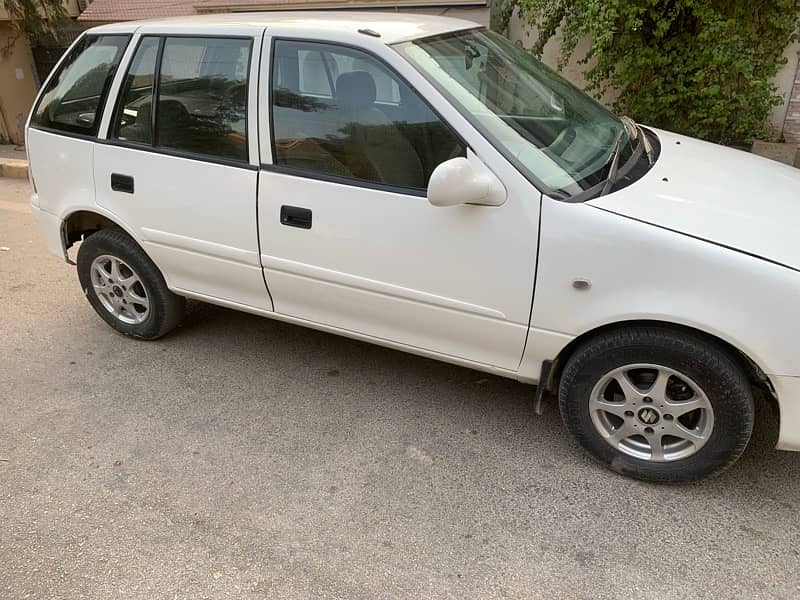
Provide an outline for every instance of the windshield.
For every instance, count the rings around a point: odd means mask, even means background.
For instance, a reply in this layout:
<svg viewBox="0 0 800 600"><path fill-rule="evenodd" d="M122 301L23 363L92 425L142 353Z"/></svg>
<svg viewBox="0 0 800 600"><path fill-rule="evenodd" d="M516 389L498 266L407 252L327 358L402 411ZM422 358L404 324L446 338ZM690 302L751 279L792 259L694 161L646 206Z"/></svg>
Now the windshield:
<svg viewBox="0 0 800 600"><path fill-rule="evenodd" d="M619 118L536 59L522 48L514 45L501 35L481 29L454 32L401 44L396 47L420 72L449 97L468 119L529 179L554 196L569 198L602 184L608 177L615 149L619 149L618 163L622 165L631 154L635 128L628 127Z"/></svg>

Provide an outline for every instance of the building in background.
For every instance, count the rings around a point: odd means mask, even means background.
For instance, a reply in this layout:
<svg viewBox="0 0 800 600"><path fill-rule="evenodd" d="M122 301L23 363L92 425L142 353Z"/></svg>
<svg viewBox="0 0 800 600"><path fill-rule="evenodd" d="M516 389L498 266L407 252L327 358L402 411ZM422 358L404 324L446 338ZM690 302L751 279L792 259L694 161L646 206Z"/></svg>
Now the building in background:
<svg viewBox="0 0 800 600"><path fill-rule="evenodd" d="M9 52L0 56L0 143L22 143L24 123L40 83L66 48L84 29L104 23L174 16L217 13L282 10L346 10L351 9L445 15L470 20L487 26L489 22L488 0L92 0L64 0L68 15L76 20L60 28L58 38L39 40L34 48L25 38L18 39ZM800 71L798 65L799 44L794 44L785 50L786 63L774 81L785 102L772 111L771 124L777 135L783 135L789 142L800 143ZM509 30L510 38L530 47L532 33L526 31L518 19L512 18ZM7 14L0 1L0 48L7 44L14 32ZM580 87L584 86L583 67L574 60L561 72L571 81ZM543 60L547 65L556 66L559 50L557 37L546 45Z"/></svg>
<svg viewBox="0 0 800 600"><path fill-rule="evenodd" d="M24 136L24 124L42 79L53 65L37 68L37 62L29 40L23 35L19 35L12 25L9 14L0 1L0 143L22 144ZM65 0L64 5L68 18L75 19L80 13L80 4L78 0Z"/></svg>
<svg viewBox="0 0 800 600"><path fill-rule="evenodd" d="M93 0L80 17L78 21L89 23L112 22L170 16L182 16L198 14L288 10L342 10L355 9L444 15L476 21L481 24L488 25L489 15L487 0L172 0L168 1L156 0Z"/></svg>
<svg viewBox="0 0 800 600"><path fill-rule="evenodd" d="M230 12L283 10L338 9L336 10L361 9L437 14L467 19L485 25L489 23L489 1L485 0L170 0L94 0L79 18L80 22L89 24L157 17ZM798 55L800 44L793 44L784 51L787 62L776 77L775 83L784 101L772 111L770 119L771 125L777 136L784 135L791 143L800 143L800 72L798 68ZM515 16L510 22L509 35L513 41L520 41L527 47L532 46L531 36L536 34L528 31ZM565 77L583 89L585 85L583 74L584 66L573 59L562 72ZM556 67L559 53L558 39L554 38L545 48L543 59L549 66ZM588 48L588 40L584 40L578 51Z"/></svg>

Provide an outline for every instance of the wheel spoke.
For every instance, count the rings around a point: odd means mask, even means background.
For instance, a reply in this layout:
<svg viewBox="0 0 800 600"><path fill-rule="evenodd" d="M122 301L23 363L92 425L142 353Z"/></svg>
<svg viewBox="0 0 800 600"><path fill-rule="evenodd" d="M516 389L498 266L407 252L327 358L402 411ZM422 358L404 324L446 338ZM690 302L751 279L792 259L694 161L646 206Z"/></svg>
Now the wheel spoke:
<svg viewBox="0 0 800 600"><path fill-rule="evenodd" d="M658 369L657 376L654 382L648 391L646 395L652 398L656 402L661 402L666 401L666 389L670 374L661 369Z"/></svg>
<svg viewBox="0 0 800 600"><path fill-rule="evenodd" d="M94 269L94 272L99 276L100 280L107 283L110 276L110 272L106 271L102 263L97 262L93 265Z"/></svg>
<svg viewBox="0 0 800 600"><path fill-rule="evenodd" d="M698 409L708 408L708 403L703 399L697 396L689 400L679 402L669 401L665 401L665 411L668 410L674 417L678 417Z"/></svg>
<svg viewBox="0 0 800 600"><path fill-rule="evenodd" d="M687 440L695 444L697 444L705 442L705 436L695 430L690 430L675 420L665 431L665 433L681 439Z"/></svg>
<svg viewBox="0 0 800 600"><path fill-rule="evenodd" d="M129 290L136 284L140 282L136 274L131 271L131 275L129 277L120 279L119 282L120 285Z"/></svg>
<svg viewBox="0 0 800 600"><path fill-rule="evenodd" d="M621 418L625 418L625 403L619 403L609 402L603 399L594 398L590 403L590 410L597 410L609 413Z"/></svg>
<svg viewBox="0 0 800 600"><path fill-rule="evenodd" d="M146 296L137 294L137 293L129 288L127 294L127 298L130 303L134 303L143 307L145 310L149 308L149 300Z"/></svg>
<svg viewBox="0 0 800 600"><path fill-rule="evenodd" d="M626 372L621 372L614 377L621 388L627 402L637 401L643 397L644 395L630 380Z"/></svg>
<svg viewBox="0 0 800 600"><path fill-rule="evenodd" d="M116 284L120 279L119 261L113 257L110 261L110 266L111 266L110 270L111 278Z"/></svg>
<svg viewBox="0 0 800 600"><path fill-rule="evenodd" d="M660 462L664 460L664 450L662 438L663 433L657 432L647 436L647 441L649 442L651 450L651 460Z"/></svg>
<svg viewBox="0 0 800 600"><path fill-rule="evenodd" d="M625 439L629 437L635 433L628 427L627 423L623 423L620 427L614 430L610 436L606 438L607 442L615 446Z"/></svg>

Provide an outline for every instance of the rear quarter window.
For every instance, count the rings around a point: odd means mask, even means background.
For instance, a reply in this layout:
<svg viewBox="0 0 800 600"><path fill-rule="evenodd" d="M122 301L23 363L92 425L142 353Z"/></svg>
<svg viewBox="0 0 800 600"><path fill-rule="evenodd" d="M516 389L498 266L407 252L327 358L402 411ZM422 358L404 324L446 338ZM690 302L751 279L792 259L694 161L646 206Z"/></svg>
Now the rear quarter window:
<svg viewBox="0 0 800 600"><path fill-rule="evenodd" d="M130 38L126 35L85 36L71 51L47 85L34 111L31 121L32 126L70 133L96 136L98 129L103 106L118 65Z"/></svg>

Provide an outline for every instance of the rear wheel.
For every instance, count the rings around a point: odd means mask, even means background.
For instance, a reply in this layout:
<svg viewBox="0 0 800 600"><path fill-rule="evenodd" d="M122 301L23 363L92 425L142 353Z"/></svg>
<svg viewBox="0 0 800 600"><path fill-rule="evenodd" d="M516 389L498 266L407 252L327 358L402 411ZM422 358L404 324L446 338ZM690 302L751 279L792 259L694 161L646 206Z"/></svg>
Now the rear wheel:
<svg viewBox="0 0 800 600"><path fill-rule="evenodd" d="M578 347L565 365L559 387L560 410L566 425L583 447L600 462L623 474L647 481L692 481L715 474L736 461L746 446L752 431L754 410L751 386L737 359L725 349L697 334L680 332L663 327L638 327L601 334Z"/></svg>
<svg viewBox="0 0 800 600"><path fill-rule="evenodd" d="M164 335L176 326L182 318L185 310L185 300L169 290L160 271L133 239L122 231L108 229L92 234L81 244L77 259L77 267L80 283L88 300L98 314L110 325L125 335L145 339L155 339Z"/></svg>

